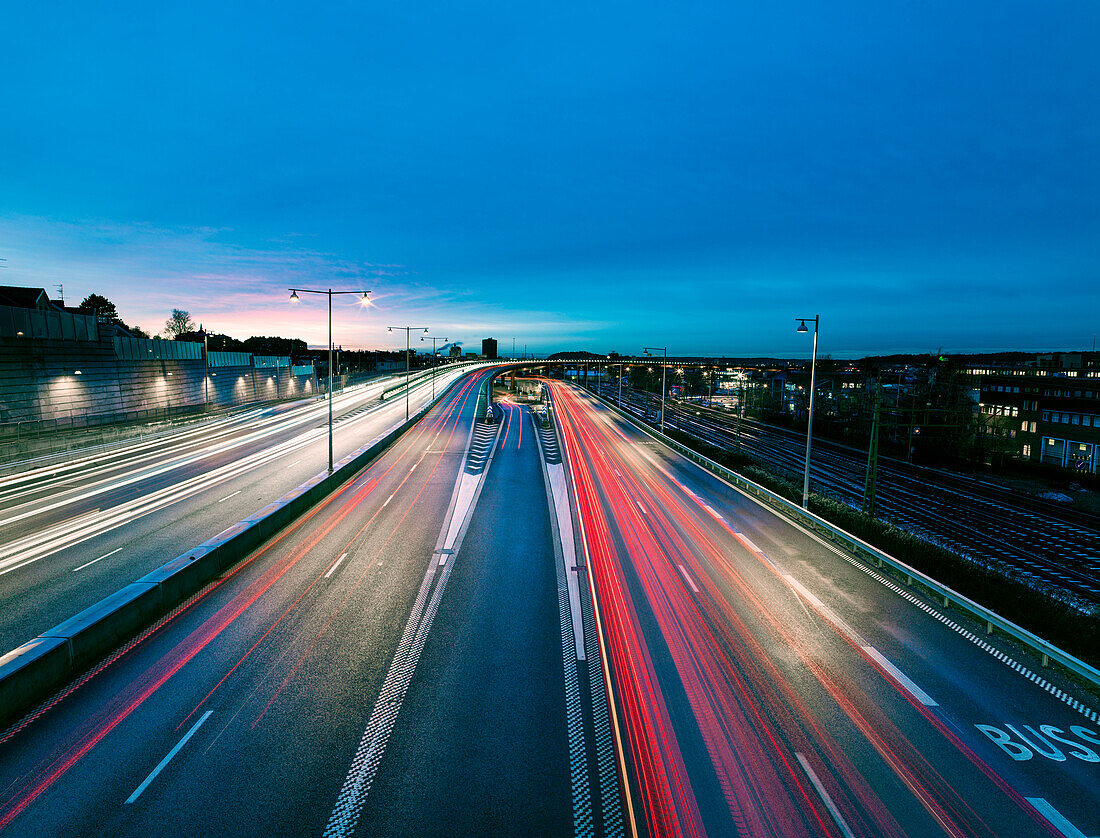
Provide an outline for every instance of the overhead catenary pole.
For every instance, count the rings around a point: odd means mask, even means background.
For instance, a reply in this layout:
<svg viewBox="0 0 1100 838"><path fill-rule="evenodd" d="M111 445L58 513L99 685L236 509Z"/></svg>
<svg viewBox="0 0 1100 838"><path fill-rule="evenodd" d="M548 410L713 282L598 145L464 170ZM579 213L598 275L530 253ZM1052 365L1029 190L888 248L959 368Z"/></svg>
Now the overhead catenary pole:
<svg viewBox="0 0 1100 838"><path fill-rule="evenodd" d="M328 395L328 473L332 473L334 468L333 447L333 343L332 328L332 295L338 295L355 294L360 296L362 306L370 305L369 295L372 291L334 291L330 288L323 291L303 288L290 288L291 293L290 302L295 303L299 302L299 292L304 293L323 294L328 296Z"/></svg>
<svg viewBox="0 0 1100 838"><path fill-rule="evenodd" d="M662 364L662 374L661 379L662 383L661 402L660 427L662 434L665 429L665 409L666 387L667 355L667 347L643 347L643 351L647 356L652 351L662 351L664 360Z"/></svg>
<svg viewBox="0 0 1100 838"><path fill-rule="evenodd" d="M875 517L877 479L878 446L880 421L880 409L881 403L880 390L877 386L873 398L872 421L868 450L868 454L862 510L863 514Z"/></svg>

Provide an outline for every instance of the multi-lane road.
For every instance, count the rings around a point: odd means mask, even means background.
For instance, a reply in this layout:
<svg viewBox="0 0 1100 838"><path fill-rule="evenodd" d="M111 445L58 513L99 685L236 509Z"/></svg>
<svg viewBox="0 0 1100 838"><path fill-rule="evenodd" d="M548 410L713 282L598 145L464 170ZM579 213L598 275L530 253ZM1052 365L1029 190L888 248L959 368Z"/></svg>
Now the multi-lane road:
<svg viewBox="0 0 1100 838"><path fill-rule="evenodd" d="M95 671L48 712L8 733L0 748L0 826L27 835L568 834L573 830L571 748L584 769L585 735L574 743L564 707L566 668L559 629L560 602L540 456L529 414L505 405L499 423L476 422L482 371L462 382L425 419L343 489Z"/></svg>
<svg viewBox="0 0 1100 838"><path fill-rule="evenodd" d="M0 652L9 650L251 514L327 467L327 401L314 399L239 412L222 419L199 422L144 439L0 467L0 623ZM381 392L402 382L388 379L338 392L333 402L335 454L337 458L405 420L404 390L381 402ZM430 400L433 386L429 378L414 383L409 400L414 411ZM439 391L460 374L459 370L441 374L433 385Z"/></svg>
<svg viewBox="0 0 1100 838"><path fill-rule="evenodd" d="M1100 835L1100 722L1096 698L869 567L860 565L663 447L575 388L552 381L554 426L539 427L529 409L504 398L485 422L484 369L459 380L445 398L381 457L313 510L0 737L0 832L21 835L277 834L352 835L921 835Z"/></svg>
<svg viewBox="0 0 1100 838"><path fill-rule="evenodd" d="M1100 832L1100 734L1095 699L976 633L959 618L829 547L653 441L572 387L551 384L574 479L615 695L627 748L624 760L638 819L652 835L1093 835Z"/></svg>
<svg viewBox="0 0 1100 838"><path fill-rule="evenodd" d="M977 560L1010 570L1014 575L1066 593L1085 607L1100 608L1100 518L1036 498L1029 498L979 480L881 457L878 468L877 499L878 515L909 531ZM789 474L802 474L805 436L747 419L739 425L732 414L670 399L666 404L666 425L724 449L736 448ZM816 440L811 467L811 487L859 508L864 488L866 454L823 440ZM624 407L643 417L658 415L660 397L624 390ZM602 387L602 394L613 402L619 398L616 388Z"/></svg>

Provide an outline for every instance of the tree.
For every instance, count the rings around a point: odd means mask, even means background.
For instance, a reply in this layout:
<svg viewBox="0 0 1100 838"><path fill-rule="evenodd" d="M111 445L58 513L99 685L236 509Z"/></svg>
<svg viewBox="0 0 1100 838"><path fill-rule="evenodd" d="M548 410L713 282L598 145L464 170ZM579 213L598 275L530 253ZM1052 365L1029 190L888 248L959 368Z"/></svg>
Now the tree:
<svg viewBox="0 0 1100 838"><path fill-rule="evenodd" d="M308 347L306 342L300 339L293 339L280 337L254 336L243 340L244 350L256 355L271 355L286 356L299 355L307 351Z"/></svg>
<svg viewBox="0 0 1100 838"><path fill-rule="evenodd" d="M124 325L119 316L115 304L102 295L91 293L75 308L79 314L96 316L102 321Z"/></svg>
<svg viewBox="0 0 1100 838"><path fill-rule="evenodd" d="M185 310L173 309L171 315L167 320L165 324L164 334L170 338L175 339L182 335L194 330L194 324L189 313Z"/></svg>

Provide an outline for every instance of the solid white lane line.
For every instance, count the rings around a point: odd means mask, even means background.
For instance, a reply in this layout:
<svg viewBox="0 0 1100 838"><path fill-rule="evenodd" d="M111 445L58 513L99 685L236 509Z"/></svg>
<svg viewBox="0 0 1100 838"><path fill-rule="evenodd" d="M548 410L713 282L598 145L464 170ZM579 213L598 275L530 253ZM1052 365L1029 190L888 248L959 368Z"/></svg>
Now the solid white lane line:
<svg viewBox="0 0 1100 838"><path fill-rule="evenodd" d="M218 503L221 503L235 496L240 494L243 490L239 490L219 500Z"/></svg>
<svg viewBox="0 0 1100 838"><path fill-rule="evenodd" d="M692 590L696 594L700 593L700 591L682 564L678 564L679 569L684 578L687 582Z"/></svg>
<svg viewBox="0 0 1100 838"><path fill-rule="evenodd" d="M827 809L845 838L854 838L853 833L829 794L822 784L806 758L802 753L796 753L796 757L825 804Z"/></svg>
<svg viewBox="0 0 1100 838"><path fill-rule="evenodd" d="M329 578L347 556L347 551L341 555L328 571L324 574L324 578Z"/></svg>
<svg viewBox="0 0 1100 838"><path fill-rule="evenodd" d="M1030 797L1025 799L1066 838L1087 838L1079 829L1048 802L1044 798Z"/></svg>
<svg viewBox="0 0 1100 838"><path fill-rule="evenodd" d="M873 658L899 683L915 698L925 706L934 707L939 704L935 701L874 647L864 645L863 650Z"/></svg>
<svg viewBox="0 0 1100 838"><path fill-rule="evenodd" d="M81 570L101 560L121 551L123 548L120 547L98 558L88 562L78 567L73 568L73 572Z"/></svg>
<svg viewBox="0 0 1100 838"><path fill-rule="evenodd" d="M760 554L762 554L762 552L758 546L742 533L739 532L734 534L745 546L753 552Z"/></svg>
<svg viewBox="0 0 1100 838"><path fill-rule="evenodd" d="M183 747L212 713L212 710L207 710L193 726L138 787L125 802L125 804L133 804L170 761Z"/></svg>

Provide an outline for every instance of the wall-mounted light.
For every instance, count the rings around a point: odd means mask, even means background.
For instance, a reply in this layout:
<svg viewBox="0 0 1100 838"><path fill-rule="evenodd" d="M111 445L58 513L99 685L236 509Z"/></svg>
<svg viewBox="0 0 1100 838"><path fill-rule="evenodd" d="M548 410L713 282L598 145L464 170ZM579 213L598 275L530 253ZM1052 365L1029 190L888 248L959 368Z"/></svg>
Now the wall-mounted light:
<svg viewBox="0 0 1100 838"><path fill-rule="evenodd" d="M76 375L82 375L82 371L80 370L75 370L74 373Z"/></svg>
<svg viewBox="0 0 1100 838"><path fill-rule="evenodd" d="M16 334L17 337L21 337L24 336L24 332L20 331L17 331Z"/></svg>

